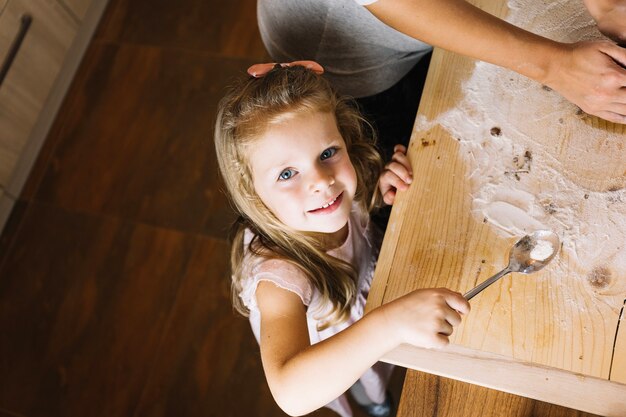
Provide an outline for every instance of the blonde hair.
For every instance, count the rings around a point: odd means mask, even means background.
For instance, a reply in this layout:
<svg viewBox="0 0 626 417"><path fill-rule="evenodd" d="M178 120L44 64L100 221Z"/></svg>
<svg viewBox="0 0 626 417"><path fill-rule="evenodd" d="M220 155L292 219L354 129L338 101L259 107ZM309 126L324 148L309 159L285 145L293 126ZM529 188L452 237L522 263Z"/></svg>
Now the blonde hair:
<svg viewBox="0 0 626 417"><path fill-rule="evenodd" d="M320 329L347 319L355 296L358 273L353 265L327 254L321 244L312 234L296 231L283 224L265 205L255 191L246 148L273 124L277 124L288 115L301 112L327 112L334 114L338 129L345 141L348 153L357 175L357 188L354 201L366 212L381 203L377 186L383 163L374 145L374 132L350 100L339 96L324 78L300 66L282 68L277 66L261 78L247 77L232 87L219 104L215 132L215 142L218 164L230 198L239 216L232 228L231 243L232 296L234 308L243 315L250 314L239 296L244 278L244 233L248 228L254 236L248 247L251 253L268 258L283 259L299 267L321 294L321 306L332 306L323 311L319 308Z"/></svg>

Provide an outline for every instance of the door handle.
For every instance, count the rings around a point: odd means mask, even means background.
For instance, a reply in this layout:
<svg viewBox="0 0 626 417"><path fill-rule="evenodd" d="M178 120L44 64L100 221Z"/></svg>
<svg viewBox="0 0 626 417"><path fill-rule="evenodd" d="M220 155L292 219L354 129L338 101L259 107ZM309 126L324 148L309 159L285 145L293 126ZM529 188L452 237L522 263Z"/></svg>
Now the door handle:
<svg viewBox="0 0 626 417"><path fill-rule="evenodd" d="M21 16L20 27L17 34L14 39L0 68L0 86L1 86L16 57L18 52L29 29L33 20L32 16L28 14L25 14Z"/></svg>

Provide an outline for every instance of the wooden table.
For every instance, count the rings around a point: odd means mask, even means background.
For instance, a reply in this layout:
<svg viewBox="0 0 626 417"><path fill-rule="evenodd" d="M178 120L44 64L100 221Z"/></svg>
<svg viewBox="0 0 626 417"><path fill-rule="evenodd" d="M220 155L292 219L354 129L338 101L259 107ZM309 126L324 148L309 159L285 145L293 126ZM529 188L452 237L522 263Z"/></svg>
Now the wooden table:
<svg viewBox="0 0 626 417"><path fill-rule="evenodd" d="M450 346L442 350L429 350L404 345L387 354L382 360L452 380L408 370L398 416L438 415L455 416L503 415L494 404L508 404L506 415L528 415L529 398L604 416L626 416L626 326L618 327L624 316L623 301L616 302L615 294L607 299L581 284L574 300L563 300L549 292L554 290L540 283L556 279L544 270L532 276L544 279L532 279L513 274L501 280L472 300L472 311L452 337ZM447 287L464 293L505 266L508 247L517 239L500 237L490 225L473 217L465 161L460 156L460 143L439 125L435 123L424 130L414 130L409 150L415 180L407 192L399 194L390 218L367 306L370 310L418 288ZM462 84L474 70L473 60L435 49L417 117L432 119L455 106L463 96ZM448 412L433 413L434 386L448 386ZM504 0L476 0L475 4L493 14L504 17L507 11ZM608 131L626 135L626 128L589 117L586 122ZM603 309L578 309L575 303L584 304L593 300L602 300ZM553 323L565 313L575 325L567 329ZM533 294L533 303L524 303L524 294ZM611 278L625 282L625 275ZM626 298L623 290L617 297ZM563 137L566 146L570 137Z"/></svg>

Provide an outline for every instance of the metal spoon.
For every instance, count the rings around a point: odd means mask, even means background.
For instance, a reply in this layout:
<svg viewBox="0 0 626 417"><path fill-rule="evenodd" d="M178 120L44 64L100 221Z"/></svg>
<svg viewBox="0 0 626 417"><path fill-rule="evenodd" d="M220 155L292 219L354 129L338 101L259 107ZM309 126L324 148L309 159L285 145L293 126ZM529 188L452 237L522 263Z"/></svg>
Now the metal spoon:
<svg viewBox="0 0 626 417"><path fill-rule="evenodd" d="M558 252L560 248L560 240L556 234L547 230L540 230L528 235L524 236L512 247L508 266L504 269L481 283L464 295L465 299L469 300L493 283L505 275L512 272L517 272L525 274L529 274L538 271L548 264L555 256ZM546 252L551 248L552 252Z"/></svg>

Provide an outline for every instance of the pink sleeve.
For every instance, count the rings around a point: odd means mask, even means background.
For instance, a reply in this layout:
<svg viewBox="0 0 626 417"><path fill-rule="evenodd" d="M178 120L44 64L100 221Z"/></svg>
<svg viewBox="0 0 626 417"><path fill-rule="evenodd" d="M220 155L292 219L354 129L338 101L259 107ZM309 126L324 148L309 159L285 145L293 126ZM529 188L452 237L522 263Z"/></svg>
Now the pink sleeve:
<svg viewBox="0 0 626 417"><path fill-rule="evenodd" d="M290 263L284 260L270 259L261 262L253 268L250 274L244 282L243 288L239 295L243 302L250 310L257 309L256 297L255 293L259 282L264 281L270 281L279 287L292 292L300 297L304 305L309 306L312 296L312 285L301 269Z"/></svg>

